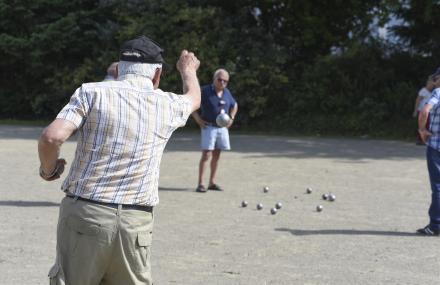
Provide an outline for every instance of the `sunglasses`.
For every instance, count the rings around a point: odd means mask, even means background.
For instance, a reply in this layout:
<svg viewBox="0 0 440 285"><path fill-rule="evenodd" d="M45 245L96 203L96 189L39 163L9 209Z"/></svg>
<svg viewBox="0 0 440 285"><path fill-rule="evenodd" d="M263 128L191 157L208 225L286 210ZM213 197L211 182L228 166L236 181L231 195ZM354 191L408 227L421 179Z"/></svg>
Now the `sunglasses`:
<svg viewBox="0 0 440 285"><path fill-rule="evenodd" d="M218 82L227 84L228 82L229 81L224 79L218 78L217 79Z"/></svg>

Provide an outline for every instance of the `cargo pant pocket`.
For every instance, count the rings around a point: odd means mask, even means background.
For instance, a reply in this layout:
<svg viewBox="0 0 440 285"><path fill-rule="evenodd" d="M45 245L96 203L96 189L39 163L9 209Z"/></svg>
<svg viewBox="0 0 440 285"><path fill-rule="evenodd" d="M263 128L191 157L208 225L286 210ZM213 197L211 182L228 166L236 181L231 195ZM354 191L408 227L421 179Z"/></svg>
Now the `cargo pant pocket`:
<svg viewBox="0 0 440 285"><path fill-rule="evenodd" d="M139 232L136 237L136 241L134 247L131 251L131 261L129 261L132 267L133 271L138 272L146 272L150 271L150 248L152 241L152 232Z"/></svg>
<svg viewBox="0 0 440 285"><path fill-rule="evenodd" d="M63 271L61 267L58 263L55 263L50 270L48 274L49 280L49 284L52 285L65 285L65 280Z"/></svg>

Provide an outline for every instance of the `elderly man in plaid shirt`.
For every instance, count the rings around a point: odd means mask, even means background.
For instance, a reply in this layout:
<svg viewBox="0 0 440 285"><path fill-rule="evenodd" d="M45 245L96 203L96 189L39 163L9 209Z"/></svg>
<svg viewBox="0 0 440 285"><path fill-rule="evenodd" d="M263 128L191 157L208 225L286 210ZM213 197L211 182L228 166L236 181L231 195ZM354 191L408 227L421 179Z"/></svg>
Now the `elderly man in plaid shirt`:
<svg viewBox="0 0 440 285"><path fill-rule="evenodd" d="M51 284L85 285L100 284L152 284L150 264L150 250L153 228L153 207L159 203L158 190L159 167L164 148L174 130L184 125L192 112L199 108L201 93L196 73L200 63L193 53L183 50L176 66L182 77L184 95L158 90L163 62L161 47L149 38L143 36L124 43L121 48L117 80L83 84L74 94L52 123L44 130L39 140L40 176L49 182L60 177L66 163L59 155L61 145L77 130L78 136L77 148L69 173L61 187L66 196L61 202L57 234L57 252L56 261L49 273Z"/></svg>
<svg viewBox="0 0 440 285"><path fill-rule="evenodd" d="M423 228L417 230L417 233L430 236L440 236L440 103L440 70L437 70L432 76L434 82L435 88L430 98L420 113L418 122L421 139L425 142L427 146L426 157L432 193L431 204L429 210L430 223ZM425 127L428 119L428 115L430 119L429 130Z"/></svg>

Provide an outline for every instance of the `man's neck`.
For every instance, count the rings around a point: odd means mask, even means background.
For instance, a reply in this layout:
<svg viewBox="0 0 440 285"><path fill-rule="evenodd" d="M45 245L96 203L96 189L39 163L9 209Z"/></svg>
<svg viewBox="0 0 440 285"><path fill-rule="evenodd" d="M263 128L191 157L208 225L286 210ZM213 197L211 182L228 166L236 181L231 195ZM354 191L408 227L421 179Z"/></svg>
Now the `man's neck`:
<svg viewBox="0 0 440 285"><path fill-rule="evenodd" d="M217 96L221 97L223 95L224 89L218 89L214 87L215 93L216 91Z"/></svg>

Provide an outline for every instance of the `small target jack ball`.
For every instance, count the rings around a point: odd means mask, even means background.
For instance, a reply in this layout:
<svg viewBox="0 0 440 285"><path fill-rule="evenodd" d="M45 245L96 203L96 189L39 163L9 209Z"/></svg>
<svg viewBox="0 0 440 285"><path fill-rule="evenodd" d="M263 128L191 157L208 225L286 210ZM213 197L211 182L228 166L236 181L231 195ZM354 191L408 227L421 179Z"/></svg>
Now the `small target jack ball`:
<svg viewBox="0 0 440 285"><path fill-rule="evenodd" d="M277 209L281 209L282 208L282 204L283 203L279 202L275 204L275 208Z"/></svg>
<svg viewBox="0 0 440 285"><path fill-rule="evenodd" d="M313 192L312 187L311 189L310 187L306 189L306 193L309 194L311 194Z"/></svg>
<svg viewBox="0 0 440 285"><path fill-rule="evenodd" d="M248 202L244 200L243 202L242 200L241 206L243 207L247 207L248 206Z"/></svg>
<svg viewBox="0 0 440 285"><path fill-rule="evenodd" d="M257 210L262 210L263 208L263 204L262 203L258 203L256 206Z"/></svg>
<svg viewBox="0 0 440 285"><path fill-rule="evenodd" d="M323 200L328 200L329 198L329 194L323 194L322 197Z"/></svg>
<svg viewBox="0 0 440 285"><path fill-rule="evenodd" d="M277 213L277 209L275 208L271 208L270 212L273 216L274 215Z"/></svg>
<svg viewBox="0 0 440 285"><path fill-rule="evenodd" d="M264 194L265 193L269 192L269 187L267 186L266 185L263 189Z"/></svg>
<svg viewBox="0 0 440 285"><path fill-rule="evenodd" d="M328 198L330 202L331 200L332 202L336 200L336 196L334 194L330 194Z"/></svg>
<svg viewBox="0 0 440 285"><path fill-rule="evenodd" d="M316 208L317 213L318 212L321 212L323 210L323 206L322 205L318 205Z"/></svg>

